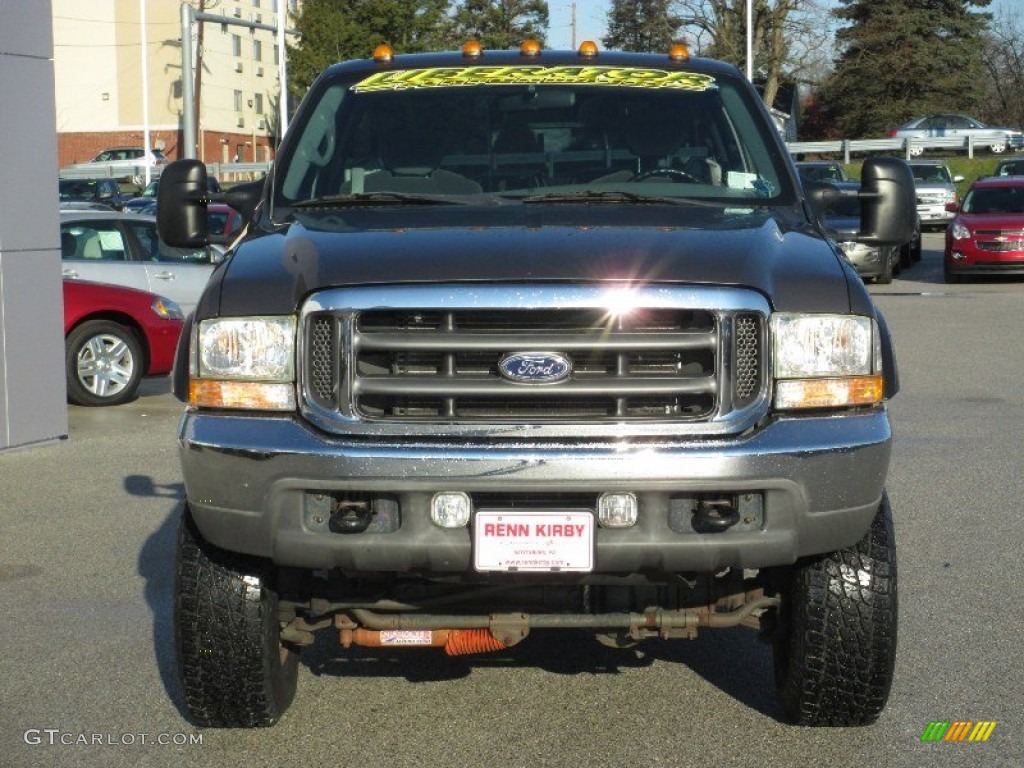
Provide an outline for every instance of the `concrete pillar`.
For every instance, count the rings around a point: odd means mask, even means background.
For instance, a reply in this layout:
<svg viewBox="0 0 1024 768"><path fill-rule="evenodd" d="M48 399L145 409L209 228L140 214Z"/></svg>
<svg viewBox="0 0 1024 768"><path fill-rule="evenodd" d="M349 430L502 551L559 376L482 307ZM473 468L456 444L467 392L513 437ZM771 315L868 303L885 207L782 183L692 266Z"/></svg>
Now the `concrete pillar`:
<svg viewBox="0 0 1024 768"><path fill-rule="evenodd" d="M0 139L0 451L39 444L66 437L68 430L63 350L63 308L58 216L56 119L55 114L51 0L0 0L0 105L3 129Z"/></svg>

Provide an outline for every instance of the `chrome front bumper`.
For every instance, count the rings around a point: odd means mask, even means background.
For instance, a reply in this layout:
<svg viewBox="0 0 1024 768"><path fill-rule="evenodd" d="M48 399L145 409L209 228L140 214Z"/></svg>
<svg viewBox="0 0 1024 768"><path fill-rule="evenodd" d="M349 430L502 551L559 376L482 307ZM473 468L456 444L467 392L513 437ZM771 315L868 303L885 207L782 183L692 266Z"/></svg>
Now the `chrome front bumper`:
<svg viewBox="0 0 1024 768"><path fill-rule="evenodd" d="M279 565L373 571L465 572L473 567L470 529L441 529L429 521L430 499L438 491L525 493L632 491L640 501L639 523L626 529L597 529L595 570L608 573L707 571L726 566L756 568L793 563L798 557L832 551L856 542L869 527L882 494L890 456L891 432L884 409L856 414L782 418L748 436L688 442L517 444L509 440L473 443L420 439L362 442L327 437L294 417L216 415L186 412L180 428L180 449L188 501L201 531L210 542L231 550L267 557ZM303 513L310 494L344 490L395 494L401 502L401 524L396 532L345 534L310 529ZM761 493L764 501L764 523L759 529L707 534L670 531L664 517L670 493Z"/></svg>

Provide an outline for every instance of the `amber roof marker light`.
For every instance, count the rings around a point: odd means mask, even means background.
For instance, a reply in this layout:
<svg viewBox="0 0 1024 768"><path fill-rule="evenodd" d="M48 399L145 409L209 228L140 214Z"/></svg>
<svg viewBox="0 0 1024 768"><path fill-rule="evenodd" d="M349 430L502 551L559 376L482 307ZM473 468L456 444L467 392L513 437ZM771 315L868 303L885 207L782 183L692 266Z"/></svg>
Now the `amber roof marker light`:
<svg viewBox="0 0 1024 768"><path fill-rule="evenodd" d="M525 39L520 46L520 55L534 57L539 55L541 51L541 47L538 41L531 39Z"/></svg>
<svg viewBox="0 0 1024 768"><path fill-rule="evenodd" d="M596 57L598 53L598 47L595 42L588 40L581 43L578 49L578 55L582 57Z"/></svg>
<svg viewBox="0 0 1024 768"><path fill-rule="evenodd" d="M481 56L483 51L483 45L477 40L468 40L462 47L462 54L464 57L477 58Z"/></svg>
<svg viewBox="0 0 1024 768"><path fill-rule="evenodd" d="M394 56L393 50L389 44L380 44L373 49L373 59L378 62L390 62L393 60Z"/></svg>
<svg viewBox="0 0 1024 768"><path fill-rule="evenodd" d="M689 51L686 45L682 43L676 43L671 46L668 54L669 58L676 61L687 61L690 57Z"/></svg>

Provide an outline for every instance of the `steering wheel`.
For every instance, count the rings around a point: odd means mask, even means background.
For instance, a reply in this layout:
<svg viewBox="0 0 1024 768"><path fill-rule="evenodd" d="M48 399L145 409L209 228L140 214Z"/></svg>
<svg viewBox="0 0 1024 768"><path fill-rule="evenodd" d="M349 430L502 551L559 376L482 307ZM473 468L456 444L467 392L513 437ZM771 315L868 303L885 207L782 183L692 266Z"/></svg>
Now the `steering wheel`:
<svg viewBox="0 0 1024 768"><path fill-rule="evenodd" d="M654 177L664 176L676 183L703 183L691 174L681 169L664 167L665 168L655 168L638 174L628 181L631 183L641 182Z"/></svg>

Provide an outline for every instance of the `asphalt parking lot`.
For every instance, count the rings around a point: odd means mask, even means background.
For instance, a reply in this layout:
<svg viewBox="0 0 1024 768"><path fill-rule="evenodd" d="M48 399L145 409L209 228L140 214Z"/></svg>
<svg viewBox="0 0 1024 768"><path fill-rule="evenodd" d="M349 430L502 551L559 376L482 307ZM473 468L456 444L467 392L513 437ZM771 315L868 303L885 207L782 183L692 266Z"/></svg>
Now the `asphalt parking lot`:
<svg viewBox="0 0 1024 768"><path fill-rule="evenodd" d="M344 651L324 633L303 657L297 699L278 726L260 731L200 730L188 723L176 678L170 606L176 507L184 492L174 443L180 407L161 381L149 382L136 402L113 409L70 408L70 438L58 444L0 455L0 644L0 766L191 766L304 764L350 766L679 766L701 764L737 766L1024 766L1024 668L1019 591L1024 593L1021 436L1024 431L1024 279L947 286L942 284L938 234L926 234L924 259L886 286L871 287L894 332L903 389L891 405L896 440L889 490L895 513L900 573L900 650L891 702L876 726L860 729L802 729L784 725L771 688L771 652L748 630L706 631L699 639L611 652L584 635L536 633L523 644L500 654L451 659L430 651ZM987 743L921 743L921 735L931 721L996 721Z"/></svg>

